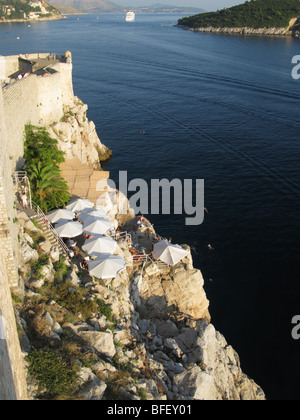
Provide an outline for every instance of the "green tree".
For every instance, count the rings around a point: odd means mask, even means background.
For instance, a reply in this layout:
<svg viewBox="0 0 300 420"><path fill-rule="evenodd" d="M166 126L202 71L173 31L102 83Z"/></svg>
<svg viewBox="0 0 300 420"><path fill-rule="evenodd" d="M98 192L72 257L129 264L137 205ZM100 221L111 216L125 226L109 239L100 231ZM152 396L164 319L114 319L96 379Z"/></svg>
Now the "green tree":
<svg viewBox="0 0 300 420"><path fill-rule="evenodd" d="M29 173L29 177L34 196L35 201L44 209L48 210L59 207L65 204L69 199L67 182L61 177L60 170L56 167L52 165L44 166L42 162L37 162L37 164L32 164Z"/></svg>
<svg viewBox="0 0 300 420"><path fill-rule="evenodd" d="M44 164L53 163L57 168L60 163L64 162L64 153L58 149L58 141L50 137L45 128L32 126L30 123L25 126L25 149L24 158L26 162L34 163L39 162L43 162Z"/></svg>
<svg viewBox="0 0 300 420"><path fill-rule="evenodd" d="M24 152L24 158L29 179L30 180L33 200L43 209L47 211L63 206L69 199L69 190L66 182L61 175L59 165L64 162L64 152L60 151L58 147L58 141L50 137L45 128L35 127L30 124L25 125Z"/></svg>

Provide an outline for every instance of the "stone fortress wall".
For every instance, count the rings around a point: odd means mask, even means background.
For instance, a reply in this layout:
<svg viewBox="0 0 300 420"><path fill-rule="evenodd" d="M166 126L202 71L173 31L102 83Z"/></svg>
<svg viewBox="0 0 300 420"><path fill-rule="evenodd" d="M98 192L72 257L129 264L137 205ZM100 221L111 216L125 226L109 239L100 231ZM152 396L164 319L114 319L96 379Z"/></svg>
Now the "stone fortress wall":
<svg viewBox="0 0 300 420"><path fill-rule="evenodd" d="M49 57L49 54L30 54L22 57L18 56L0 57L0 79L1 83L0 92L0 140L1 144L0 161L0 399L26 399L26 383L24 375L24 370L11 299L11 289L20 293L18 270L19 264L19 254L17 215L15 207L16 201L13 183L13 172L22 160L24 149L23 144L24 127L26 123L41 126L48 125L61 119L64 113L63 106L73 100L72 69L71 55L68 51L65 56ZM24 65L33 70L39 66L49 65L49 71L34 71L27 77L11 82L18 74L19 70L24 70Z"/></svg>
<svg viewBox="0 0 300 420"><path fill-rule="evenodd" d="M73 97L72 74L72 63L63 63L61 58L54 60L49 60L50 69L54 71L46 76L42 75L32 74L28 77L18 80L14 83L3 88L3 99L4 117L7 134L9 138L9 155L14 166L19 158L23 156L23 137L24 125L29 121L34 125L44 126L60 120L63 115L63 105L69 102ZM18 73L19 65L19 56L11 56L0 59L0 79L8 80L9 75ZM41 66L46 62L42 54L33 54L25 56L28 61L41 60Z"/></svg>

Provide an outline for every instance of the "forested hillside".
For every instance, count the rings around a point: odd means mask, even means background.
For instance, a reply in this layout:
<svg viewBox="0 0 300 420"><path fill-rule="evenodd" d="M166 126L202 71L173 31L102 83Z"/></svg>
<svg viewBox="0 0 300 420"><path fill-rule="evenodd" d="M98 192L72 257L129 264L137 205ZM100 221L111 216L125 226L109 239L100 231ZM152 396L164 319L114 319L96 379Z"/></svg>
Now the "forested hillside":
<svg viewBox="0 0 300 420"><path fill-rule="evenodd" d="M220 10L213 12L198 14L194 16L183 18L178 21L178 25L194 28L199 27L244 27L261 28L284 27L288 27L289 23L291 19L300 16L300 0L250 0L252 1L247 1L243 4L226 9Z"/></svg>
<svg viewBox="0 0 300 420"><path fill-rule="evenodd" d="M52 15L60 15L58 10L52 6L41 0L0 0L0 20L5 21L20 19L39 18L48 17Z"/></svg>

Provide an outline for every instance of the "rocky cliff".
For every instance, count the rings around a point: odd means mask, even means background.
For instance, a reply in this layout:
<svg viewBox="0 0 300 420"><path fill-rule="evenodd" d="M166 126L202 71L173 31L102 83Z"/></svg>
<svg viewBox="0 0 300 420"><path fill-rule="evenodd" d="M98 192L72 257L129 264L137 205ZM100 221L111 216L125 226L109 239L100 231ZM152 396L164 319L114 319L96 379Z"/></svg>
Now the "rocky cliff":
<svg viewBox="0 0 300 420"><path fill-rule="evenodd" d="M99 202L108 213L114 224L131 235L118 240L117 254L126 260L127 268L114 279L100 280L92 277L82 265L84 256L80 253L72 260L67 259L49 236L43 232L43 221L33 223L24 212L18 211L13 223L17 231L20 256L18 275L25 288L14 299L17 328L26 366L28 394L30 399L51 399L116 400L120 399L135 400L145 399L150 400L264 400L265 396L261 388L243 373L237 354L210 322L209 306L204 287L204 280L200 271L194 268L190 254L173 268L151 260L144 263L134 261L129 239L141 245L149 252L156 233L149 222L145 228L138 224L131 211L127 198L118 192L108 189ZM70 94L70 100L64 105L64 113L60 120L52 123L46 127L50 135L58 140L60 149L65 151L67 160L75 158L95 169L99 169L102 161L110 157L111 151L100 142L94 124L86 119L87 106ZM112 197L119 197L123 203L127 201L128 215L120 215Z"/></svg>
<svg viewBox="0 0 300 420"><path fill-rule="evenodd" d="M68 159L78 158L82 164L86 164L95 169L101 169L101 163L109 159L112 155L112 151L102 144L96 132L94 123L88 120L87 115L88 106L81 101L78 97L74 97L72 103L64 105L64 114L60 121L54 122L46 128L51 137L57 139L60 150L65 151L65 158Z"/></svg>
<svg viewBox="0 0 300 420"><path fill-rule="evenodd" d="M24 213L18 213L23 264L22 274L26 287L25 300L16 304L19 334L27 368L28 392L31 399L46 398L74 398L88 400L141 400L265 400L262 389L242 372L238 355L209 321L208 303L203 286L204 282L200 271L195 269L190 255L173 268L165 266L160 267L154 262L149 262L144 265L134 263L129 244L126 240L118 240L117 254L126 259L128 268L114 279L97 281L78 265L78 260L70 262L63 259L57 250L32 223ZM63 386L57 390L43 378L51 377L51 361L57 356L64 365L63 375L69 375L68 365L76 377L74 388L65 390ZM140 228L134 219L127 225L133 238L149 241L149 231ZM51 356L44 365L41 376L37 366ZM60 363L56 367L56 380L59 381ZM156 235L152 227L150 235Z"/></svg>
<svg viewBox="0 0 300 420"><path fill-rule="evenodd" d="M272 36L292 36L292 31L288 28L284 27L278 28L259 28L257 29L249 27L214 27L210 26L208 27L202 27L190 28L184 27L189 31L205 33L220 33L225 34L248 35Z"/></svg>
<svg viewBox="0 0 300 420"><path fill-rule="evenodd" d="M291 19L288 26L286 27L256 28L244 26L234 27L224 26L220 27L214 26L208 26L202 27L200 26L190 27L183 25L182 26L184 29L195 32L210 33L234 34L237 35L248 35L271 36L290 36L295 35L295 32L297 32L299 27L299 18L296 17Z"/></svg>

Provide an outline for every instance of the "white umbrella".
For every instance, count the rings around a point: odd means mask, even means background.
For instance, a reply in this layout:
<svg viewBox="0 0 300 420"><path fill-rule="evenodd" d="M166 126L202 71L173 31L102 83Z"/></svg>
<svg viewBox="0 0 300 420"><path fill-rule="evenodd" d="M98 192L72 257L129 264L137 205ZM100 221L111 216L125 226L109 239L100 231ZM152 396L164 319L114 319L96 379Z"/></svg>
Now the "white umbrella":
<svg viewBox="0 0 300 420"><path fill-rule="evenodd" d="M114 278L122 271L126 268L126 260L119 256L108 254L103 254L94 260L93 260L88 263L89 273L97 278L102 279Z"/></svg>
<svg viewBox="0 0 300 420"><path fill-rule="evenodd" d="M75 216L74 212L71 211L66 209L57 209L48 213L47 218L51 223L56 223L61 220L72 220L76 217Z"/></svg>
<svg viewBox="0 0 300 420"><path fill-rule="evenodd" d="M92 216L84 221L84 229L83 227L84 232L90 235L103 235L109 231L114 229L114 226L112 222L106 219L102 218L97 218Z"/></svg>
<svg viewBox="0 0 300 420"><path fill-rule="evenodd" d="M65 220L60 223L58 223L55 227L56 232L58 233L60 237L71 238L77 237L83 233L83 229L81 223L72 221Z"/></svg>
<svg viewBox="0 0 300 420"><path fill-rule="evenodd" d="M98 209L86 208L80 214L79 218L81 221L85 221L87 219L92 216L94 217L103 218L107 219L109 217L107 213L103 210L102 209Z"/></svg>
<svg viewBox="0 0 300 420"><path fill-rule="evenodd" d="M83 246L82 247L83 251L92 256L92 255L96 255L100 253L111 253L115 252L118 243L111 238L106 236L97 236L86 240Z"/></svg>
<svg viewBox="0 0 300 420"><path fill-rule="evenodd" d="M172 266L176 264L190 253L186 250L181 247L182 246L171 244L171 243L164 240L162 240L154 245L153 252L153 257L162 261L168 265Z"/></svg>
<svg viewBox="0 0 300 420"><path fill-rule="evenodd" d="M90 201L85 199L80 199L80 198L70 202L65 208L74 212L79 212L87 208L93 208L95 204Z"/></svg>

